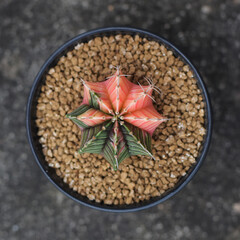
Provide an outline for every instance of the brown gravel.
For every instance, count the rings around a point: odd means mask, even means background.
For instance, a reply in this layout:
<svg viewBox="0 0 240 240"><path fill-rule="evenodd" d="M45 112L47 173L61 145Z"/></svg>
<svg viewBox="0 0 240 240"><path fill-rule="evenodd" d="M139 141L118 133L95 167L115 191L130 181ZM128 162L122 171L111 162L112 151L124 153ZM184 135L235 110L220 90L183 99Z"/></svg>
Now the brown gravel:
<svg viewBox="0 0 240 240"><path fill-rule="evenodd" d="M50 69L38 101L36 119L36 123L39 129L38 133L46 160L50 166L56 169L56 173L77 192L97 202L103 202L107 204L129 204L158 196L174 186L182 176L186 175L189 169L195 163L205 133L204 122L204 114L205 108L201 92L189 67L173 55L172 51L167 50L164 46L136 35L134 38L128 35L117 35L103 38L98 37L86 43L78 44L73 51L68 52L66 56L62 57L54 68ZM155 161L144 156L134 156L124 161L119 165L119 170L115 172L107 161L101 156L86 153L81 155L77 153L80 141L80 129L64 116L78 107L82 103L83 89L80 78L90 82L102 81L116 70L111 67L120 65L123 73L133 75L128 78L135 83L139 80L142 85L146 84L143 77L151 77L163 93L160 95L153 93L156 101L155 108L170 120L160 125L154 133L152 141L152 151L156 159Z"/></svg>

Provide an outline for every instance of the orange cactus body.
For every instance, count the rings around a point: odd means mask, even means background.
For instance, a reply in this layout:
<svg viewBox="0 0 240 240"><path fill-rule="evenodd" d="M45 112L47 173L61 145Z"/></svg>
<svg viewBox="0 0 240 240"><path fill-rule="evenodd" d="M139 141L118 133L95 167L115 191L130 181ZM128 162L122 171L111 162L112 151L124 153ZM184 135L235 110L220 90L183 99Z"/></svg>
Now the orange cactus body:
<svg viewBox="0 0 240 240"><path fill-rule="evenodd" d="M120 163L125 159L133 155L145 155L153 157L151 150L151 136L160 123L166 120L162 115L157 112L152 103L152 93L155 86L151 83L147 86L136 85L131 82L117 69L116 73L107 80L103 82L93 83L82 80L84 85L84 96L83 101L80 107L66 116L80 127L82 132L81 144L79 152L83 153L87 152L91 153L102 154L116 171Z"/></svg>

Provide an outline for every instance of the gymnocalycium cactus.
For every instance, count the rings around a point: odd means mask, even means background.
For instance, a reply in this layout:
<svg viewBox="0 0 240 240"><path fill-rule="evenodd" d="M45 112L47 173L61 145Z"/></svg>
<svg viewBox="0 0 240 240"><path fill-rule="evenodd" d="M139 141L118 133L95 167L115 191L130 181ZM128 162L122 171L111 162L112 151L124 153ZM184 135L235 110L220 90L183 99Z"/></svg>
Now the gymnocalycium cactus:
<svg viewBox="0 0 240 240"><path fill-rule="evenodd" d="M103 82L87 82L83 80L84 88L84 96L82 104L75 110L66 116L81 128L81 141L79 153L89 153L102 154L105 158L112 166L114 170L117 170L120 163L125 159L134 155L146 155L154 158L151 152L151 136L159 124L166 120L155 109L152 102L153 100L152 95L153 89L157 89L149 79L147 79L149 86L143 86L134 84L125 77L117 67L116 73Z"/></svg>

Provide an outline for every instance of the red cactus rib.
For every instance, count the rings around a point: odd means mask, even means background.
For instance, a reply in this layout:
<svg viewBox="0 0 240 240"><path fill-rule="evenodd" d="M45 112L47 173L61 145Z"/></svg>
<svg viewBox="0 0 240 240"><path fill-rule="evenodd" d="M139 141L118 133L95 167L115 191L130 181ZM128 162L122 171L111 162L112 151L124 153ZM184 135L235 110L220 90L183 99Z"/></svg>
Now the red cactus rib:
<svg viewBox="0 0 240 240"><path fill-rule="evenodd" d="M90 108L90 109L76 118L88 126L94 126L102 123L106 121L111 119L113 117L111 116L110 116L101 111L97 110L93 108Z"/></svg>
<svg viewBox="0 0 240 240"><path fill-rule="evenodd" d="M106 87L105 82L95 83L91 82L87 82L82 80L84 85L84 96L82 104L89 104L89 99L90 101L91 96L90 92L96 93L98 97L98 103L101 111L108 113L113 113L112 108L111 99L110 101L109 96Z"/></svg>
<svg viewBox="0 0 240 240"><path fill-rule="evenodd" d="M108 80L105 82L107 91L113 107L114 112L117 114L119 113L126 98L133 84L124 76L122 74L119 69L118 69L114 75Z"/></svg>
<svg viewBox="0 0 240 240"><path fill-rule="evenodd" d="M129 113L123 116L123 120L146 131L151 135L152 135L155 130L158 126L159 124L167 120L158 113L153 106L152 103L151 104L146 107L147 108L140 109L136 111Z"/></svg>
<svg viewBox="0 0 240 240"><path fill-rule="evenodd" d="M122 107L121 115L125 114L126 113L135 111L146 107L152 103L151 94L152 96L152 88L149 86L141 86L135 85L133 84L131 89L126 99L123 104L123 109Z"/></svg>

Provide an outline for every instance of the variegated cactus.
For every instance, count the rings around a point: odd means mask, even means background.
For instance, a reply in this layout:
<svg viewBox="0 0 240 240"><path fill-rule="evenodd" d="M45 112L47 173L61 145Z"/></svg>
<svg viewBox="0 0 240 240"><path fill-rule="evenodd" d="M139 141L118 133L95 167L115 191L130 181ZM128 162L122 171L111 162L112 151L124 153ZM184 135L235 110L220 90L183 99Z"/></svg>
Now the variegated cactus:
<svg viewBox="0 0 240 240"><path fill-rule="evenodd" d="M81 140L79 153L89 153L102 154L105 158L112 166L114 170L117 170L120 163L125 159L134 155L146 155L153 158L151 151L151 137L154 131L160 123L166 120L155 109L152 102L153 100L152 95L153 89L157 89L149 79L147 79L149 86L143 86L134 84L125 77L117 67L116 73L103 82L87 82L83 80L84 88L84 97L81 106L66 116L81 128Z"/></svg>

